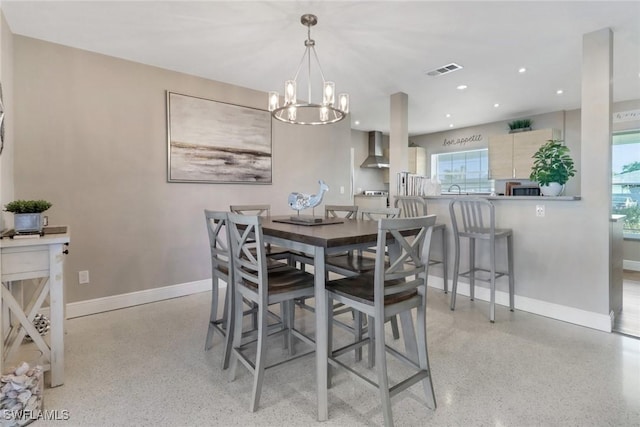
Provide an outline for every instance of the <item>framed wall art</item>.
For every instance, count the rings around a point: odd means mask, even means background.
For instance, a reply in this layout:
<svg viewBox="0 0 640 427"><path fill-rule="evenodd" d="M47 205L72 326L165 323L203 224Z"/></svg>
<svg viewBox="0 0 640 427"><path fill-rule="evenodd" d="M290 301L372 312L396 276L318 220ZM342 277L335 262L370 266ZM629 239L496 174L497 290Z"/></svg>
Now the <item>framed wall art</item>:
<svg viewBox="0 0 640 427"><path fill-rule="evenodd" d="M271 115L268 111L179 94L167 91L168 182L219 183L272 184L272 175Z"/></svg>

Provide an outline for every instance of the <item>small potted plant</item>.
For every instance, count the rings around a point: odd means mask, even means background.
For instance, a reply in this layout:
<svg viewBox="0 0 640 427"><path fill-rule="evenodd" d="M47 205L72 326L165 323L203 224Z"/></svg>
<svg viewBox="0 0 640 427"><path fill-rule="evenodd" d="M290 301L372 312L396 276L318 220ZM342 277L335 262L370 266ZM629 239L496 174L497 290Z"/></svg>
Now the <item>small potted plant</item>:
<svg viewBox="0 0 640 427"><path fill-rule="evenodd" d="M16 233L38 233L42 232L43 223L42 220L42 213L52 206L50 202L43 200L16 200L5 205L5 211L14 213L14 228Z"/></svg>
<svg viewBox="0 0 640 427"><path fill-rule="evenodd" d="M540 186L542 194L546 196L556 196L562 193L564 186L570 177L575 176L574 162L569 153L569 148L563 144L563 140L548 140L548 142L541 146L533 156L534 162L530 176L530 180L537 182Z"/></svg>
<svg viewBox="0 0 640 427"><path fill-rule="evenodd" d="M519 120L515 120L511 122L508 123L508 124L510 131L509 133L514 133L519 132L530 131L531 129L532 120L530 119L521 119Z"/></svg>

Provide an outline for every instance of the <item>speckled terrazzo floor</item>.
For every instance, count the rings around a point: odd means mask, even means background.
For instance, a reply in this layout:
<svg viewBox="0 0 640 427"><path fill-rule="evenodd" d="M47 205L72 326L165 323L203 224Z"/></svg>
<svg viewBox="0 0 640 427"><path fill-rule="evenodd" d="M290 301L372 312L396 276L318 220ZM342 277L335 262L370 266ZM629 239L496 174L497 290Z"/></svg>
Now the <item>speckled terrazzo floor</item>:
<svg viewBox="0 0 640 427"><path fill-rule="evenodd" d="M35 426L297 426L315 425L336 426L382 426L382 417L377 394L344 372L338 371L329 394L330 419L323 423L316 423L316 402L313 355L267 371L259 410L254 413L248 411L252 377L239 365L236 382L227 382L226 371L221 371L221 338L216 334L213 350L204 352L210 293L203 293L151 304L69 320L67 324L65 361L66 379L64 386L45 390L45 408L49 410L69 410L68 421L36 421ZM640 426L640 340L615 334L608 334L522 312L511 313L503 307L498 307L495 325L488 322L487 303L460 298L455 313L448 310L448 299L440 290L429 289L428 317L429 351L438 408L434 412L428 409L418 385L392 399L396 426ZM307 330L313 326L312 314L301 310L298 316ZM391 366L391 376L398 372Z"/></svg>

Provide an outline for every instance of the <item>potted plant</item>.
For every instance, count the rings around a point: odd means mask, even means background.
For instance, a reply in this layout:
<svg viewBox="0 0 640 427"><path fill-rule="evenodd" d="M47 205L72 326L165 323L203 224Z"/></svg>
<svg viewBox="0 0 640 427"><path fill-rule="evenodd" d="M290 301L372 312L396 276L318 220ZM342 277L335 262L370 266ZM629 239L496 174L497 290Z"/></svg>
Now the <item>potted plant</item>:
<svg viewBox="0 0 640 427"><path fill-rule="evenodd" d="M565 185L569 178L575 176L574 162L569 153L569 148L560 140L552 139L540 147L533 157L534 162L530 176L530 180L537 182L540 186L542 194L546 196L556 196L562 193Z"/></svg>
<svg viewBox="0 0 640 427"><path fill-rule="evenodd" d="M5 205L5 211L14 213L14 228L16 233L38 233L42 232L42 213L52 206L50 202L43 200L16 200Z"/></svg>
<svg viewBox="0 0 640 427"><path fill-rule="evenodd" d="M510 131L509 133L513 133L526 131L530 131L532 122L531 119L521 119L519 120L515 120L511 122L508 123L508 124Z"/></svg>

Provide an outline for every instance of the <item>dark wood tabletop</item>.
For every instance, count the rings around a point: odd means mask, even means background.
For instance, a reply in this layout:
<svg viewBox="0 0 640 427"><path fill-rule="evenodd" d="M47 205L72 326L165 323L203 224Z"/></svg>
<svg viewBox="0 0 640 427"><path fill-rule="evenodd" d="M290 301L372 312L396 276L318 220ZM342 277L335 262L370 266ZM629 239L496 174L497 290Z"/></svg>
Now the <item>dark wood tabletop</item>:
<svg viewBox="0 0 640 427"><path fill-rule="evenodd" d="M330 248L357 244L374 242L377 240L378 222L373 220L350 219L346 219L341 223L336 223L321 225L299 225L273 221L282 218L289 218L289 216L273 217L269 219L265 218L262 222L263 234L321 247Z"/></svg>

